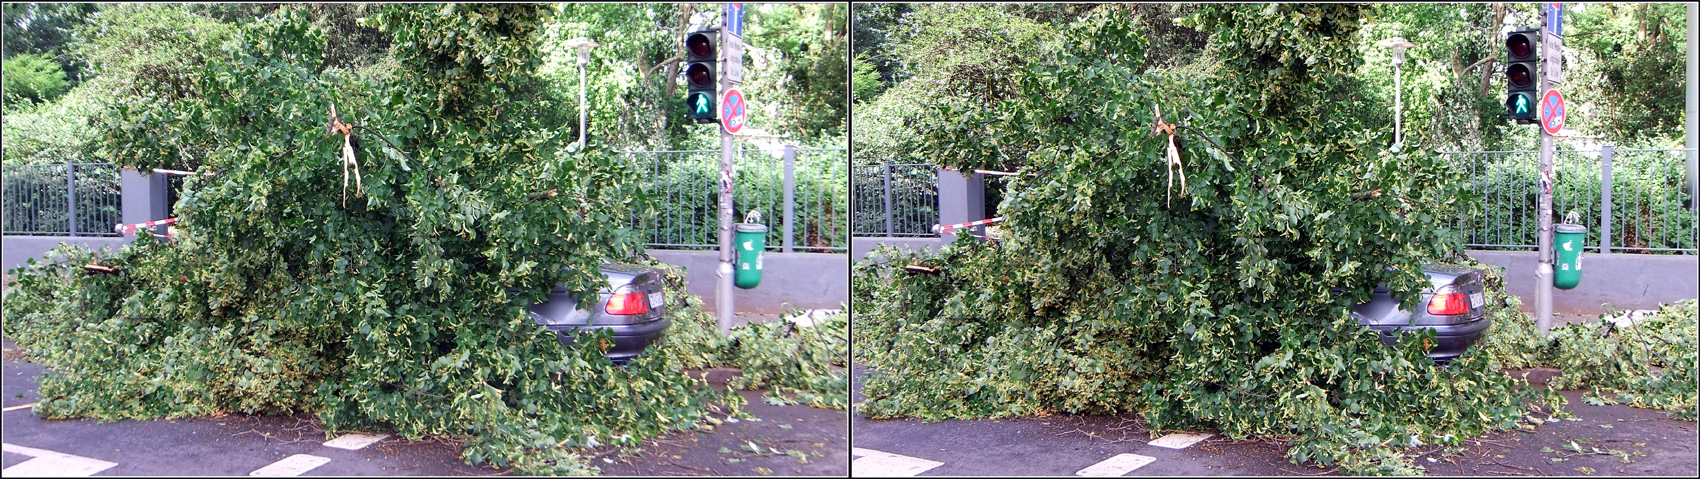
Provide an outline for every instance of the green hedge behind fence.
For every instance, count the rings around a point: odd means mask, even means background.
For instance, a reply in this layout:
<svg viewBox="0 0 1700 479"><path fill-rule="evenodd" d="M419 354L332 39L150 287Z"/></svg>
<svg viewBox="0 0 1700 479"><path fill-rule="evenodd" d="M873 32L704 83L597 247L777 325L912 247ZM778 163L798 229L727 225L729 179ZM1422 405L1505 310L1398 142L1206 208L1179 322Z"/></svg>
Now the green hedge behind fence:
<svg viewBox="0 0 1700 479"><path fill-rule="evenodd" d="M1611 191L1610 246L1614 252L1672 252L1695 254L1699 222L1685 175L1683 150L1614 150L1611 159ZM1479 195L1484 210L1480 216L1461 218L1457 224L1469 246L1494 249L1535 249L1538 228L1539 155L1533 151L1448 153L1461 173L1470 177L1470 190ZM1590 250L1600 250L1603 158L1600 151L1559 151L1554 154L1553 222L1563 223L1567 213L1574 211L1580 224L1588 229L1586 244Z"/></svg>
<svg viewBox="0 0 1700 479"><path fill-rule="evenodd" d="M653 179L651 193L656 195L657 216L634 218L635 228L648 231L648 242L652 247L712 249L718 242L719 152L711 150L629 153L639 170ZM845 250L849 241L848 163L845 150L798 148L794 158L794 246L799 250L820 252ZM769 228L765 243L769 250L779 250L783 244L784 192L784 163L781 157L751 148L737 157L733 196L736 222L742 222L752 209L760 212L760 222Z"/></svg>

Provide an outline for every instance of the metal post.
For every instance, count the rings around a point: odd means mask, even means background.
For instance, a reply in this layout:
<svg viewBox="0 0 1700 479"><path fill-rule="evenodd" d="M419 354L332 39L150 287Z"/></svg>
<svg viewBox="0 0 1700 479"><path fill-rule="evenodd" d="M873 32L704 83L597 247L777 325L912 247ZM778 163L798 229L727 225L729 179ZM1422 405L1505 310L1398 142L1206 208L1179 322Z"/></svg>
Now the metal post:
<svg viewBox="0 0 1700 479"><path fill-rule="evenodd" d="M719 252L718 278L716 292L716 316L718 329L722 335L728 335L732 326L734 312L733 295L735 269L734 264L734 240L733 233L734 211L732 188L734 136L722 126L719 130L720 134L720 166L721 182L719 196L718 248ZM719 91L724 92L733 87L727 75L720 75ZM730 34L724 24L720 31L720 44L725 45ZM721 61L725 61L723 49Z"/></svg>
<svg viewBox="0 0 1700 479"><path fill-rule="evenodd" d="M1396 74L1396 113L1395 136L1395 144L1402 145L1402 69L1398 63L1395 64Z"/></svg>
<svg viewBox="0 0 1700 479"><path fill-rule="evenodd" d="M893 237L893 225L892 198L891 189L892 185L891 172L891 165L887 162L882 162L883 186L883 192L885 227L886 237Z"/></svg>
<svg viewBox="0 0 1700 479"><path fill-rule="evenodd" d="M793 252L795 187L794 172L795 155L796 151L794 145L785 145L783 152L783 184L784 188L783 201L783 225L782 252L787 253Z"/></svg>
<svg viewBox="0 0 1700 479"><path fill-rule="evenodd" d="M78 236L77 231L77 204L76 190L74 181L75 177L75 164L67 161L67 188L68 210L68 235L74 237Z"/></svg>
<svg viewBox="0 0 1700 479"><path fill-rule="evenodd" d="M579 131L579 144L578 146L581 151L585 147L586 139L586 126L587 122L586 101L586 97L587 63L580 61L581 79L580 105L581 121Z"/></svg>
<svg viewBox="0 0 1700 479"><path fill-rule="evenodd" d="M1552 324L1553 264L1554 260L1552 244L1553 234L1551 181L1553 169L1553 138L1546 131L1544 125L1537 125L1540 138L1540 176L1537 188L1539 222L1538 237L1538 259L1535 290L1535 314L1538 329L1542 337L1548 337ZM1544 95L1552 86L1548 80L1549 76L1543 73L1539 77L1539 90ZM1549 49L1547 43L1556 41L1551 35L1542 34L1542 52L1558 51L1557 47ZM1543 8L1543 29L1561 19L1545 17L1545 12L1550 11ZM1544 122L1544 107L1537 107L1537 111L1543 111L1541 121Z"/></svg>
<svg viewBox="0 0 1700 479"><path fill-rule="evenodd" d="M1602 160L1601 189L1600 254L1611 254L1612 238L1612 161L1615 148L1614 144L1606 144L1602 146L1601 155Z"/></svg>
<svg viewBox="0 0 1700 479"><path fill-rule="evenodd" d="M1700 120L1700 86L1693 80L1700 77L1700 40L1695 36L1700 34L1700 25L1695 24L1700 18L1700 5L1689 3L1687 9L1687 45L1685 98L1685 142L1686 174L1690 192L1690 199L1692 211L1700 211L1700 170L1700 132L1696 131L1696 122Z"/></svg>

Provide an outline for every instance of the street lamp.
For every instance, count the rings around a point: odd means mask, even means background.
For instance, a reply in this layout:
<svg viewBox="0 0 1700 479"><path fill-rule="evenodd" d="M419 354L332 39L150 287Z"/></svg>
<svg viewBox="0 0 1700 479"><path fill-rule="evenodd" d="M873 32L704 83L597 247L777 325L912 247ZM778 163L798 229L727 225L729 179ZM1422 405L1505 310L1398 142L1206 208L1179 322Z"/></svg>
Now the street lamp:
<svg viewBox="0 0 1700 479"><path fill-rule="evenodd" d="M1378 46L1391 48L1393 53L1392 63L1396 72L1395 145L1402 144L1402 66L1405 60L1404 49L1417 46L1400 37L1395 37L1379 42Z"/></svg>
<svg viewBox="0 0 1700 479"><path fill-rule="evenodd" d="M581 151L585 147L586 131L586 71L589 60L590 50L601 45L585 37L577 37L567 41L565 45L571 48L576 48L579 52L579 64L581 72L581 85L580 104L581 122L579 130L579 138L578 147Z"/></svg>

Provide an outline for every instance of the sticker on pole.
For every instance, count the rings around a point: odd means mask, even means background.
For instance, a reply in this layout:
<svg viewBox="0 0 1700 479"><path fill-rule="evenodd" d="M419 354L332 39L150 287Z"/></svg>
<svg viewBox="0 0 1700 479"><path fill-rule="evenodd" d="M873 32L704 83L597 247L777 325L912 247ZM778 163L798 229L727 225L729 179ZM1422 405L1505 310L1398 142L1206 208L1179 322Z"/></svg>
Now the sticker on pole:
<svg viewBox="0 0 1700 479"><path fill-rule="evenodd" d="M728 134L738 134L745 122L747 109L744 97L738 89L730 88L722 95L720 103L722 124Z"/></svg>
<svg viewBox="0 0 1700 479"><path fill-rule="evenodd" d="M1550 135L1557 135L1564 125L1566 119L1563 96L1555 89L1551 89L1544 94L1541 102L1540 115L1542 128Z"/></svg>

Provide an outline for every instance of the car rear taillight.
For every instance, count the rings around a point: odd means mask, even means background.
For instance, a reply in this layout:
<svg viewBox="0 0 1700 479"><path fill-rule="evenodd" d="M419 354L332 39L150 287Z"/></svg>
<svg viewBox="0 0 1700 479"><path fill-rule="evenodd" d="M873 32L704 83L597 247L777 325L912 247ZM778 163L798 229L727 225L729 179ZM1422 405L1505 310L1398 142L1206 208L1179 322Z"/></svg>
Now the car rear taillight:
<svg viewBox="0 0 1700 479"><path fill-rule="evenodd" d="M637 292L629 292L613 294L610 299L606 308L607 313L613 315L635 315L647 313L649 310L649 305L645 294Z"/></svg>
<svg viewBox="0 0 1700 479"><path fill-rule="evenodd" d="M1470 308L1468 294L1460 291L1449 284L1443 287L1433 295L1427 307L1428 313L1432 315L1456 315L1467 314Z"/></svg>

